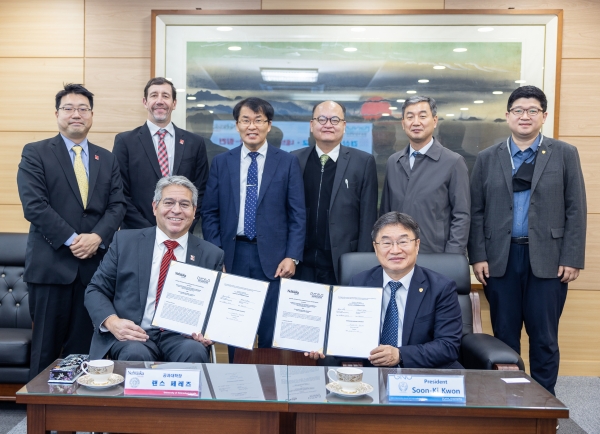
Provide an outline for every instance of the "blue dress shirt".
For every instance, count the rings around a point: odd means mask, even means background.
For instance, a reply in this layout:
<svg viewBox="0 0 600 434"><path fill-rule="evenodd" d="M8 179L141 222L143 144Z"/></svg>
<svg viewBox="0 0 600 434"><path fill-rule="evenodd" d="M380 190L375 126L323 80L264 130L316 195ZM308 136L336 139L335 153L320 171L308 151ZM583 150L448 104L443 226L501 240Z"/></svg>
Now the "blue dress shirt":
<svg viewBox="0 0 600 434"><path fill-rule="evenodd" d="M528 213L531 194L531 190L527 190L513 193L513 218L512 237L523 237L528 236ZM510 141L510 151L514 167L512 171L513 177L524 162L531 163L535 158L541 138L539 134L530 147L522 151L516 145L511 136Z"/></svg>

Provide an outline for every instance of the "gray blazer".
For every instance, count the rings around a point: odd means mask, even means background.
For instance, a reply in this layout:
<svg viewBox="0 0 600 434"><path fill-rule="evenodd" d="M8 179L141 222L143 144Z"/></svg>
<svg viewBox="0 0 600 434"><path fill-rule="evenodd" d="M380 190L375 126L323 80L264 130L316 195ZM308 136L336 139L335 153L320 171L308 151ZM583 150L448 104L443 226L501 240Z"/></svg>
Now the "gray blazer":
<svg viewBox="0 0 600 434"><path fill-rule="evenodd" d="M543 137L537 156L532 182L529 212L529 239L530 261L533 274L540 278L556 278L559 265L582 269L584 265L587 212L584 181L577 149L572 145L551 138ZM513 220L512 167L506 141L479 152L471 178L472 218L468 250L470 263L488 261L490 276L499 277L504 275L507 265Z"/></svg>
<svg viewBox="0 0 600 434"><path fill-rule="evenodd" d="M373 156L365 152L342 145L337 163L329 209L329 229L333 263L336 276L339 281L339 259L342 254L349 252L366 252L373 251L371 232L377 216L378 182L375 161ZM313 151L314 145L291 152L298 158L303 174L305 169L309 155Z"/></svg>
<svg viewBox="0 0 600 434"><path fill-rule="evenodd" d="M381 200L380 215L393 211L403 212L413 217L420 227L421 231L420 252L425 253L456 253L465 254L468 240L470 220L470 202L468 170L464 158L458 154L444 147L435 138L432 146L424 156L415 160L412 172L409 163L408 147L390 156L387 163L385 180Z"/></svg>

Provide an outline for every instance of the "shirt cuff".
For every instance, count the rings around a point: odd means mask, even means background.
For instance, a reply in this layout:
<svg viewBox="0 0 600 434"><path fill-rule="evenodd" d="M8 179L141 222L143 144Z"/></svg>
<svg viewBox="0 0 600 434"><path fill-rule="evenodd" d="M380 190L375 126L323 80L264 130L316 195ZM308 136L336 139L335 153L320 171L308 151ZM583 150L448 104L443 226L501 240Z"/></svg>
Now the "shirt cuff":
<svg viewBox="0 0 600 434"><path fill-rule="evenodd" d="M104 326L104 325L106 321L109 317L113 316L115 314L112 314L105 318L105 319L101 324L99 327L99 331L105 333L110 331Z"/></svg>
<svg viewBox="0 0 600 434"><path fill-rule="evenodd" d="M77 233L73 233L64 243L64 245L68 247L72 244L74 240L77 236L78 235Z"/></svg>

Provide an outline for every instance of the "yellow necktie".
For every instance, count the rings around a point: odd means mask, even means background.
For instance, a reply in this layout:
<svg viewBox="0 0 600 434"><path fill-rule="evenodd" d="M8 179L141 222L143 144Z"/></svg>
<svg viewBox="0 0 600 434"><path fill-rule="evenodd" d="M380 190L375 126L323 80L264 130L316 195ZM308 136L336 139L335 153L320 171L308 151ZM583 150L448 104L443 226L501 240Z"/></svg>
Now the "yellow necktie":
<svg viewBox="0 0 600 434"><path fill-rule="evenodd" d="M320 161L323 168L329 159L330 158L328 154L322 154L320 157Z"/></svg>
<svg viewBox="0 0 600 434"><path fill-rule="evenodd" d="M77 145L72 147L72 148L76 155L74 161L74 170L79 188L81 195L84 208L85 209L87 205L88 187L88 181L84 164L81 156L82 146Z"/></svg>

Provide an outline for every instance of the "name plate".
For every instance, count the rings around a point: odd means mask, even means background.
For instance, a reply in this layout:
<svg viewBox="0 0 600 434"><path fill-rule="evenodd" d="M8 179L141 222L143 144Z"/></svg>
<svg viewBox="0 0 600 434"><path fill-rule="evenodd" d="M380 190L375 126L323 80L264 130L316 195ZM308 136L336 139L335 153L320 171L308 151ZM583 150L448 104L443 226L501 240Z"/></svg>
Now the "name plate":
<svg viewBox="0 0 600 434"><path fill-rule="evenodd" d="M388 399L390 402L397 401L430 402L466 403L464 380L464 375L447 375L439 376L417 375L388 375Z"/></svg>
<svg viewBox="0 0 600 434"><path fill-rule="evenodd" d="M126 371L124 393L126 395L174 396L179 397L185 396L196 397L200 397L200 379L201 371L197 370L138 369L136 368L127 368Z"/></svg>

